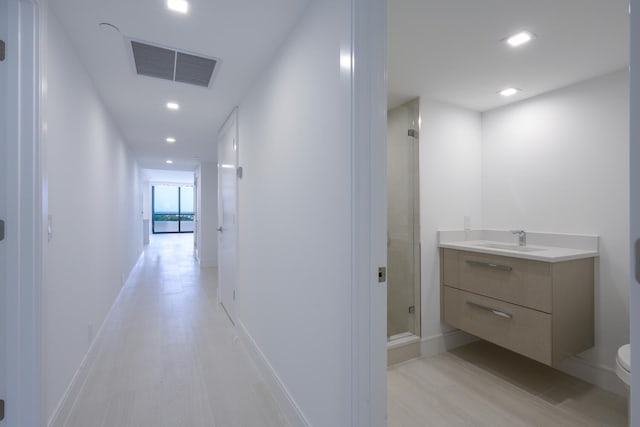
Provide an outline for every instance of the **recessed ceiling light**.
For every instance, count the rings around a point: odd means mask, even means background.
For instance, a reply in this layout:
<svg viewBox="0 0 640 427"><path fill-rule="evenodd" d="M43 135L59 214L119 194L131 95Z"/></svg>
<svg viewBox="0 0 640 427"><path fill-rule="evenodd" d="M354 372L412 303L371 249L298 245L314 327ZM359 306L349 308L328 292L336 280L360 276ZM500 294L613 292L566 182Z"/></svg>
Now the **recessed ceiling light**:
<svg viewBox="0 0 640 427"><path fill-rule="evenodd" d="M186 14L188 11L189 7L189 3L185 0L167 0L167 7L171 10L181 13Z"/></svg>
<svg viewBox="0 0 640 427"><path fill-rule="evenodd" d="M171 160L166 160L166 163L169 164L173 164L173 161Z"/></svg>
<svg viewBox="0 0 640 427"><path fill-rule="evenodd" d="M172 102L167 102L166 107L171 110L178 110L180 107L178 103Z"/></svg>
<svg viewBox="0 0 640 427"><path fill-rule="evenodd" d="M176 141L176 139L172 137L168 137L167 139L166 137L166 142L169 143L175 143Z"/></svg>
<svg viewBox="0 0 640 427"><path fill-rule="evenodd" d="M527 43L531 41L534 37L534 35L528 32L524 31L509 37L506 39L506 43L513 47L517 47Z"/></svg>
<svg viewBox="0 0 640 427"><path fill-rule="evenodd" d="M504 97L509 97L514 95L521 91L520 89L514 88L507 88L498 92L498 93Z"/></svg>

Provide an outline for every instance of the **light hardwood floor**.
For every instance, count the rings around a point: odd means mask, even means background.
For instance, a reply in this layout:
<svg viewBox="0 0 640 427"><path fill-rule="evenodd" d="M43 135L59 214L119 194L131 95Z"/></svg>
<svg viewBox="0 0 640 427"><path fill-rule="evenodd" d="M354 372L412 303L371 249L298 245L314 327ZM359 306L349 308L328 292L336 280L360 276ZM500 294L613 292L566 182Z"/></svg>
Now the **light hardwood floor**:
<svg viewBox="0 0 640 427"><path fill-rule="evenodd" d="M388 427L440 426L537 426L541 427L570 426L627 426L626 399L605 391L568 375L484 341L480 341L430 358L416 359L390 367L388 371Z"/></svg>
<svg viewBox="0 0 640 427"><path fill-rule="evenodd" d="M106 323L97 348L95 359L65 425L71 427L172 426L241 427L260 426L284 426L288 425L263 380L237 337L227 316L216 302L216 270L201 270L193 258L193 235L155 235L145 252L143 261L136 269Z"/></svg>
<svg viewBox="0 0 640 427"><path fill-rule="evenodd" d="M216 270L200 270L192 255L192 235L155 235L105 325L86 379L66 419L61 424L70 427L139 427L154 426L279 427L288 425L266 385L236 335L225 313L216 303ZM479 342L435 357L415 360L391 367L388 372L389 396L389 427L453 426L626 426L626 408L624 399L485 342Z"/></svg>

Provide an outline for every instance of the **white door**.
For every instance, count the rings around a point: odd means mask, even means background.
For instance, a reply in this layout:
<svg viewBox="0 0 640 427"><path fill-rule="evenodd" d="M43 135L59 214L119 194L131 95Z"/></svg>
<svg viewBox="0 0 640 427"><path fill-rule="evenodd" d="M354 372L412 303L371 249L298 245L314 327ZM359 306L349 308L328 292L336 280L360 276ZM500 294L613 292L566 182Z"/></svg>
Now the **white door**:
<svg viewBox="0 0 640 427"><path fill-rule="evenodd" d="M220 303L226 311L231 320L235 324L235 307L237 272L237 221L238 147L237 108L230 116L218 135L218 253L219 260L218 264L219 290Z"/></svg>
<svg viewBox="0 0 640 427"><path fill-rule="evenodd" d="M8 79L7 61L0 62L0 183L0 221L6 220L7 214L7 193L6 184L8 179L7 170L6 159L8 155L7 148L7 106L8 93L7 89ZM0 223L0 267L0 399L5 399L7 390L6 365L7 356L6 351L6 337L7 317L6 306L7 300L6 295L6 291L8 283L7 277L6 258L6 242L1 234L4 234L3 225ZM6 41L8 37L8 2L4 1L0 1L0 40Z"/></svg>

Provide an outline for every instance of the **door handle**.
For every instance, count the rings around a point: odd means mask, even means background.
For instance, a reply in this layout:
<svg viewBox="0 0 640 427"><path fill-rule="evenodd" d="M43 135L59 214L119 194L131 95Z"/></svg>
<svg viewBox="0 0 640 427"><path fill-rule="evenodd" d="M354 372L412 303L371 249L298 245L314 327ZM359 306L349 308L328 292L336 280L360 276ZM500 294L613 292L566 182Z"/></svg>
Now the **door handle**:
<svg viewBox="0 0 640 427"><path fill-rule="evenodd" d="M505 265L497 264L488 262L472 260L466 260L466 263L470 265L491 268L509 272L512 271L512 267Z"/></svg>
<svg viewBox="0 0 640 427"><path fill-rule="evenodd" d="M223 227L221 225L219 228L218 226L216 230L219 232L222 232L223 231Z"/></svg>
<svg viewBox="0 0 640 427"><path fill-rule="evenodd" d="M470 301L466 301L466 304L473 307L489 312L497 316L507 319L510 319L514 316L510 314L497 309L480 304Z"/></svg>

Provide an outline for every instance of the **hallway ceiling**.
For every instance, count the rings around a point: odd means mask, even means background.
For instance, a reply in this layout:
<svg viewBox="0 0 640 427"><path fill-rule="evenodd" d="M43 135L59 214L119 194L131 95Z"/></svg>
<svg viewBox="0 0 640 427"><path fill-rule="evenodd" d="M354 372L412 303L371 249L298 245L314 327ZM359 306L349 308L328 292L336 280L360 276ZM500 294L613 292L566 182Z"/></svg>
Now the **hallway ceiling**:
<svg viewBox="0 0 640 427"><path fill-rule="evenodd" d="M164 0L51 0L54 13L62 23L108 108L143 167L159 169L193 169L200 161L216 161L215 136L229 113L241 100L296 22L309 0L191 0L189 14L181 15L167 10ZM628 0L389 0L388 12L389 104L396 105L420 95L480 111L484 111L625 67L628 63ZM126 38L220 59L210 87L204 88L135 74ZM509 48L500 40L523 28L538 35L531 44L514 50ZM495 92L508 86L520 87L524 91L511 98L502 98ZM170 100L180 103L180 111L168 111L164 105ZM119 31L107 26L98 26L102 21L115 25ZM176 137L176 144L167 144L166 137ZM175 161L171 166L165 164L166 158Z"/></svg>
<svg viewBox="0 0 640 427"><path fill-rule="evenodd" d="M190 0L189 14L183 15L167 10L166 0L53 0L49 3L55 15L61 22L119 128L143 167L159 169L193 169L200 161L215 161L217 157L215 142L217 131L231 111L241 100L296 22L309 0ZM206 88L149 77L136 75L126 37L170 48L220 59L210 87ZM180 103L179 111L167 111L165 104L170 100ZM176 137L177 143L169 144L165 141L167 137ZM103 21L117 27L119 31L107 26L99 26ZM164 163L168 159L175 161L170 167Z"/></svg>
<svg viewBox="0 0 640 427"><path fill-rule="evenodd" d="M484 111L600 75L623 68L629 64L629 33L628 0L389 0L388 13L389 105L396 105L420 95L479 111ZM533 42L516 49L510 48L500 40L522 30L527 30L537 35ZM507 87L521 88L522 92L510 98L503 98L496 92Z"/></svg>

